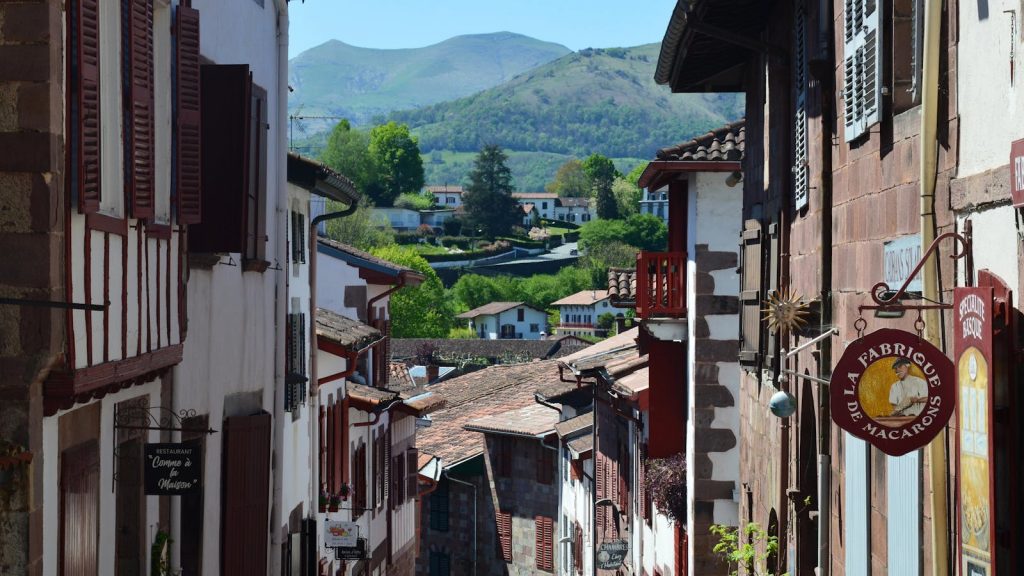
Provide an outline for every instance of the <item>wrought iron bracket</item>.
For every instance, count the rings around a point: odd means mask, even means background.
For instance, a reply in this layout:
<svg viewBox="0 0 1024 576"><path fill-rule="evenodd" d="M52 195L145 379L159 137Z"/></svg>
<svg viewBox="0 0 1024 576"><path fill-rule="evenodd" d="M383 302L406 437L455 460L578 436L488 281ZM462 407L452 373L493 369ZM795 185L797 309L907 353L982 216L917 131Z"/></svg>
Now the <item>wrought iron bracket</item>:
<svg viewBox="0 0 1024 576"><path fill-rule="evenodd" d="M138 407L120 408L115 405L114 424L114 430L147 430L187 432L209 434L218 432L210 427L204 428L187 427L183 425L183 420L198 416L195 409L182 409L177 412L165 407Z"/></svg>
<svg viewBox="0 0 1024 576"><path fill-rule="evenodd" d="M953 260L965 259L968 279L973 277L972 232L969 220L962 235L954 232L944 233L935 238L900 288L894 293L886 282L880 282L874 285L870 294L874 304L865 304L858 307L858 311L871 310L896 311L946 309L952 308L952 304L940 302L929 302L917 304L906 304L902 303L904 299L913 301L922 299L907 292L907 288L919 273L927 260L938 248L940 242L949 238L954 239L954 246L953 253L948 256Z"/></svg>
<svg viewBox="0 0 1024 576"><path fill-rule="evenodd" d="M65 302L58 301L16 298L9 298L5 297L0 299L0 305L7 305L37 307L45 307L59 309L78 310L98 312L102 312L106 310L108 304L96 304Z"/></svg>

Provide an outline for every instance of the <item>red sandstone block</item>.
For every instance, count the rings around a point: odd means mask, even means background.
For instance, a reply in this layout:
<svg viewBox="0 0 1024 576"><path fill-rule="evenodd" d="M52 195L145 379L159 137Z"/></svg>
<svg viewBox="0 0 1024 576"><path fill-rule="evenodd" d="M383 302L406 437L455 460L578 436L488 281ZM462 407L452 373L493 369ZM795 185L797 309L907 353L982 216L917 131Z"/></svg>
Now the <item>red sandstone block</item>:
<svg viewBox="0 0 1024 576"><path fill-rule="evenodd" d="M2 37L9 42L45 42L49 40L49 13L48 6L44 3L19 3L5 5L3 9L3 24Z"/></svg>
<svg viewBox="0 0 1024 576"><path fill-rule="evenodd" d="M30 130L45 131L49 130L50 114L50 86L46 83L24 83L19 86L18 93L18 124L20 128Z"/></svg>
<svg viewBox="0 0 1024 576"><path fill-rule="evenodd" d="M43 82L49 79L49 45L42 44L40 45L12 45L0 46L0 81L16 81Z"/></svg>

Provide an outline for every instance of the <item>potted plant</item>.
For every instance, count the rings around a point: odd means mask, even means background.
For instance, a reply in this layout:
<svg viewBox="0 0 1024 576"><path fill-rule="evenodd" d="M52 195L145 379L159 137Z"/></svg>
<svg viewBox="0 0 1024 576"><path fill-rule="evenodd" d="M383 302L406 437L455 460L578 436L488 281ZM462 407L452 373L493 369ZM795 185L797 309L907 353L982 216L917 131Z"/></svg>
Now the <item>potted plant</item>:
<svg viewBox="0 0 1024 576"><path fill-rule="evenodd" d="M341 499L340 495L336 494L332 494L329 496L328 509L329 512L337 512L339 509Z"/></svg>
<svg viewBox="0 0 1024 576"><path fill-rule="evenodd" d="M339 495L341 499L347 501L352 491L351 486L346 483L342 483L340 490Z"/></svg>
<svg viewBox="0 0 1024 576"><path fill-rule="evenodd" d="M322 488L319 494L319 509L320 513L326 512L329 500L329 495L326 490Z"/></svg>

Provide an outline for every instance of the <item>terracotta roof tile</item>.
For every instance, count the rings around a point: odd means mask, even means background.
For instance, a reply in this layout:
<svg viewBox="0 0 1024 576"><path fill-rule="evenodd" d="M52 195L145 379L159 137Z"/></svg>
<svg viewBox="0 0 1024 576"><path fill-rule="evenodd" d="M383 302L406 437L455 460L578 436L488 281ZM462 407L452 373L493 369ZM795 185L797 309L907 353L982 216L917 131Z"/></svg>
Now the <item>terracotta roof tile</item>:
<svg viewBox="0 0 1024 576"><path fill-rule="evenodd" d="M567 305L592 305L608 298L609 292L606 290L585 290L571 295L551 303L552 306Z"/></svg>
<svg viewBox="0 0 1024 576"><path fill-rule="evenodd" d="M464 426L465 430L478 431L486 433L538 436L553 432L559 418L559 412L549 407L535 403L521 408L470 420Z"/></svg>
<svg viewBox="0 0 1024 576"><path fill-rule="evenodd" d="M414 389L417 386L406 365L400 362L389 362L389 375L387 389L400 392Z"/></svg>
<svg viewBox="0 0 1024 576"><path fill-rule="evenodd" d="M365 385L355 383L350 381L346 383L346 391L348 398L357 404L360 408L373 407L398 399L398 394L394 392Z"/></svg>
<svg viewBox="0 0 1024 576"><path fill-rule="evenodd" d="M552 193L530 192L514 192L510 195L517 200L529 199L538 200L550 200L557 199L559 195Z"/></svg>
<svg viewBox="0 0 1024 576"><path fill-rule="evenodd" d="M657 160L680 161L741 161L744 155L745 141L745 118L688 141L657 151Z"/></svg>
<svg viewBox="0 0 1024 576"><path fill-rule="evenodd" d="M591 343L574 336L567 336L556 339L536 340L442 339L392 339L390 348L392 360L424 364L432 361L441 364L467 358L486 358L491 363L509 364L554 358L558 358L590 346Z"/></svg>
<svg viewBox="0 0 1024 576"><path fill-rule="evenodd" d="M588 208L591 204L590 198L574 197L561 197L557 199L559 204L564 207L569 207Z"/></svg>
<svg viewBox="0 0 1024 576"><path fill-rule="evenodd" d="M555 427L556 432L560 438L570 437L591 429L594 418L593 411L561 422L559 422Z"/></svg>
<svg viewBox="0 0 1024 576"><path fill-rule="evenodd" d="M631 268L609 268L608 275L608 293L612 302L616 304L628 304L635 305L636 293L636 278L635 269Z"/></svg>
<svg viewBox="0 0 1024 576"><path fill-rule="evenodd" d="M327 309L318 308L316 315L316 333L317 337L354 350L359 350L363 348L382 337L381 332L375 328L371 327Z"/></svg>
<svg viewBox="0 0 1024 576"><path fill-rule="evenodd" d="M587 434L566 442L567 445L574 454L574 459L578 459L579 456L585 454L593 449L593 434Z"/></svg>
<svg viewBox="0 0 1024 576"><path fill-rule="evenodd" d="M351 246L323 237L318 237L319 244L341 252L343 257L347 255L346 261L357 267L363 267L370 265L384 269L396 275L400 275L404 274L408 280L419 280L415 283L418 285L425 278L422 274L414 270L400 266L389 261L380 258Z"/></svg>
<svg viewBox="0 0 1024 576"><path fill-rule="evenodd" d="M460 194L464 193L464 189L462 186L446 185L432 185L426 187L427 191L434 193L449 193Z"/></svg>
<svg viewBox="0 0 1024 576"><path fill-rule="evenodd" d="M506 311L517 307L523 305L529 308L535 308L523 302L492 302L479 307L458 315L457 318L466 319L471 319L481 315L491 315Z"/></svg>
<svg viewBox="0 0 1024 576"><path fill-rule="evenodd" d="M417 444L421 451L441 457L446 466L483 453L483 433L463 429L465 425L472 420L501 414L535 404L534 391L558 379L557 360L548 360L523 364L491 366L475 372L432 385L430 390L446 398L448 405L432 414L433 425L417 432Z"/></svg>
<svg viewBox="0 0 1024 576"><path fill-rule="evenodd" d="M420 415L431 413L446 406L446 399L438 393L431 391L417 391L417 394L400 394L404 405L408 407Z"/></svg>

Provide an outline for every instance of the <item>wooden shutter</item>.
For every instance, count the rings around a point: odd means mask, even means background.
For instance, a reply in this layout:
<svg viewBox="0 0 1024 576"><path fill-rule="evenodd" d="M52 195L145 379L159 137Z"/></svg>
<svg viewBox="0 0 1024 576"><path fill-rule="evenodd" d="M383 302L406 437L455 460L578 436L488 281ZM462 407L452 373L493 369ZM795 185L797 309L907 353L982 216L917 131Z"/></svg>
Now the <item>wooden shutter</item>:
<svg viewBox="0 0 1024 576"><path fill-rule="evenodd" d="M535 516L535 545L536 567L540 570L548 572L553 572L553 521L551 517Z"/></svg>
<svg viewBox="0 0 1024 576"><path fill-rule="evenodd" d="M267 114L267 94L264 88L250 84L249 131L246 188L244 199L246 249L243 256L248 259L265 260L267 235L266 226L266 212L267 190L266 182L267 164L267 133L268 129Z"/></svg>
<svg viewBox="0 0 1024 576"><path fill-rule="evenodd" d="M845 141L849 142L865 134L870 126L878 122L880 118L882 81L880 59L883 45L879 27L881 4L875 0L846 0L844 15L844 101Z"/></svg>
<svg viewBox="0 0 1024 576"><path fill-rule="evenodd" d="M350 469L351 465L350 458L350 441L349 432L350 432L348 419L349 415L349 401L347 397L339 402L341 405L339 411L340 440L341 444L339 454L341 461L341 474L342 482L346 484L350 484Z"/></svg>
<svg viewBox="0 0 1024 576"><path fill-rule="evenodd" d="M60 533L59 537L60 573L65 576L93 576L97 574L99 527L99 454L97 441L93 440L65 450L60 455Z"/></svg>
<svg viewBox="0 0 1024 576"><path fill-rule="evenodd" d="M176 75L177 81L176 104L176 137L177 141L176 158L176 198L179 224L195 224L201 221L202 213L201 182L202 174L201 151L201 110L200 51L200 20L198 10L179 4L176 11Z"/></svg>
<svg viewBox="0 0 1024 576"><path fill-rule="evenodd" d="M405 461L404 454L400 454L396 456L392 455L389 461L390 465L389 499L388 500L390 508L393 510L397 509L405 500L404 488L405 486Z"/></svg>
<svg viewBox="0 0 1024 576"><path fill-rule="evenodd" d="M327 461L328 457L327 432L327 410L322 404L319 408L319 453L318 457L319 467L319 485L323 490L328 484L327 480L328 470Z"/></svg>
<svg viewBox="0 0 1024 576"><path fill-rule="evenodd" d="M430 529L439 531L447 532L449 528L449 483L446 481L442 481L434 492L430 496L429 502L430 518Z"/></svg>
<svg viewBox="0 0 1024 576"><path fill-rule="evenodd" d="M793 48L795 109L794 113L793 150L793 187L794 207L798 211L804 208L808 203L809 180L807 130L807 64L806 47L807 21L805 0L797 0L794 7L794 20L793 29L794 39Z"/></svg>
<svg viewBox="0 0 1024 576"><path fill-rule="evenodd" d="M418 497L418 450L415 448L411 448L406 451L406 500L412 500Z"/></svg>
<svg viewBox="0 0 1024 576"><path fill-rule="evenodd" d="M606 469L607 467L603 453L597 451L595 446L594 456L595 466L596 499L600 500L607 497ZM603 534L605 527L606 509L606 505L598 505L595 513L596 517L596 523L598 534Z"/></svg>
<svg viewBox="0 0 1024 576"><path fill-rule="evenodd" d="M389 499L391 495L391 478L392 474L391 465L391 459L392 453L390 428L382 435L381 440L383 448L381 456L381 465L382 469L381 480L381 505L385 504Z"/></svg>
<svg viewBox="0 0 1024 576"><path fill-rule="evenodd" d="M267 548L269 525L269 463L272 426L270 414L261 414L253 416L233 417L225 420L224 431L224 448L223 499L221 525L226 528L221 531L221 573L225 576L239 576L266 573Z"/></svg>
<svg viewBox="0 0 1024 576"><path fill-rule="evenodd" d="M201 163L203 167L201 181L202 198L201 203L202 222L191 225L189 231L189 249L196 252L242 252L245 245L245 202L247 191L251 92L252 88L251 74L247 65L202 65L201 70Z"/></svg>
<svg viewBox="0 0 1024 576"><path fill-rule="evenodd" d="M294 377L297 373L297 364L299 340L297 332L299 328L297 318L298 314L288 314L286 317L286 374L284 386L284 411L292 411L295 407L297 403L295 392L297 386L293 383Z"/></svg>
<svg viewBox="0 0 1024 576"><path fill-rule="evenodd" d="M578 522L576 522L574 531L573 562L577 574L582 575L584 566L583 545L583 532Z"/></svg>
<svg viewBox="0 0 1024 576"><path fill-rule="evenodd" d="M130 114L125 132L130 135L130 145L128 151L129 164L128 169L131 216L135 218L151 218L154 214L154 176L155 160L153 73L153 0L130 0L126 5L130 10L128 21L130 25L129 37L130 47L128 77L129 86Z"/></svg>
<svg viewBox="0 0 1024 576"><path fill-rule="evenodd" d="M538 456L537 469L536 474L538 483L545 484L551 484L553 480L554 456L554 452L541 444L537 446L539 451Z"/></svg>
<svg viewBox="0 0 1024 576"><path fill-rule="evenodd" d="M71 81L74 101L77 107L76 114L72 116L72 129L78 156L73 158L72 174L77 181L78 209L83 213L95 212L99 209L101 193L100 163L101 159L100 124L101 117L100 112L99 0L82 0L70 3L72 19L70 44L74 54L72 70L77 67L77 76L72 75Z"/></svg>
<svg viewBox="0 0 1024 576"><path fill-rule="evenodd" d="M354 481L355 485L356 508L355 515L356 517L360 516L366 507L367 503L366 458L366 444L360 444L356 451L355 474L356 476Z"/></svg>
<svg viewBox="0 0 1024 576"><path fill-rule="evenodd" d="M370 491L368 505L375 509L379 501L380 484L379 477L380 472L379 459L382 452L380 445L380 441L379 437L374 437L370 444L371 449L370 460Z"/></svg>
<svg viewBox="0 0 1024 576"><path fill-rule="evenodd" d="M342 468L344 464L343 449L344 441L342 432L344 427L342 415L343 409L343 403L338 400L331 408L333 415L332 437L333 441L332 457L333 463L331 474L332 482L332 489L335 493L339 493L342 488L343 479Z"/></svg>
<svg viewBox="0 0 1024 576"><path fill-rule="evenodd" d="M741 363L752 367L758 365L761 354L761 315L762 265L761 225L757 220L746 220L740 240L741 253L740 338L739 359Z"/></svg>
<svg viewBox="0 0 1024 576"><path fill-rule="evenodd" d="M512 516L510 512L504 511L497 511L497 524L499 539L499 546L500 558L507 563L512 562Z"/></svg>

